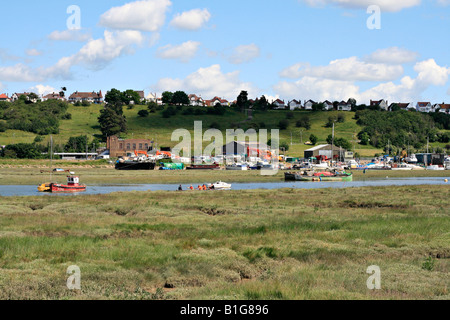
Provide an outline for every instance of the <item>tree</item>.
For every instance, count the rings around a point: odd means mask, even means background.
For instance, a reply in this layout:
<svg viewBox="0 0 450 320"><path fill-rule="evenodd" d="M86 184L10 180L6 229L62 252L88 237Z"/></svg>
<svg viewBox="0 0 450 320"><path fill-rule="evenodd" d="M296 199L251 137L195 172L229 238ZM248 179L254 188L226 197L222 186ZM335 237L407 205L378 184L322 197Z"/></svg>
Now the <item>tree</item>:
<svg viewBox="0 0 450 320"><path fill-rule="evenodd" d="M141 99L139 95L136 91L132 90L127 90L122 93L122 102L127 105L134 104L139 104Z"/></svg>
<svg viewBox="0 0 450 320"><path fill-rule="evenodd" d="M120 108L116 108L112 105L107 104L104 109L100 111L100 115L98 119L102 133L104 139L109 136L116 135L122 132L127 132L127 122L125 116L123 115L123 111L119 114L117 111L123 110L121 105Z"/></svg>
<svg viewBox="0 0 450 320"><path fill-rule="evenodd" d="M248 92L246 91L241 91L241 92L237 98L237 106L241 109L242 113L244 110L248 105Z"/></svg>
<svg viewBox="0 0 450 320"><path fill-rule="evenodd" d="M123 97L122 92L114 88L107 92L107 93L105 96L105 102L110 105L118 105L123 106Z"/></svg>
<svg viewBox="0 0 450 320"><path fill-rule="evenodd" d="M61 87L61 91L59 93L60 97L64 98L65 97L65 93L67 90L67 88L65 87Z"/></svg>
<svg viewBox="0 0 450 320"><path fill-rule="evenodd" d="M309 139L312 144L315 145L317 144L318 138L313 134L311 134Z"/></svg>
<svg viewBox="0 0 450 320"><path fill-rule="evenodd" d="M81 136L74 137L70 137L68 141L64 147L64 152L81 153L87 152L86 151L86 147L88 143L88 137L86 136L81 135Z"/></svg>
<svg viewBox="0 0 450 320"><path fill-rule="evenodd" d="M166 91L162 93L162 101L164 104L168 104L172 103L173 93L168 91Z"/></svg>
<svg viewBox="0 0 450 320"><path fill-rule="evenodd" d="M322 103L317 103L312 105L312 110L315 111L323 111L325 109L325 105Z"/></svg>
<svg viewBox="0 0 450 320"><path fill-rule="evenodd" d="M177 105L189 105L190 103L188 95L183 91L176 91L173 95L171 101L172 104Z"/></svg>

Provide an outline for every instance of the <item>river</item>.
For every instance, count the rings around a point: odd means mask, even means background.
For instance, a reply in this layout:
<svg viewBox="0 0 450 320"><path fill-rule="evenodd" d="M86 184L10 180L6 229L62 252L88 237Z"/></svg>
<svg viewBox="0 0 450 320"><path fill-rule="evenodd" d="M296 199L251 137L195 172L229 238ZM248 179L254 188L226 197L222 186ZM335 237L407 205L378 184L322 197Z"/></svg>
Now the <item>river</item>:
<svg viewBox="0 0 450 320"><path fill-rule="evenodd" d="M449 177L393 178L386 177L382 179L377 178L348 182L276 182L260 183L256 182L248 183L237 183L227 182L232 184L232 190L246 190L265 189L270 190L286 188L303 189L336 188L366 187L385 186L430 185L449 185L445 180ZM93 185L88 187L86 192L75 194L59 194L41 193L37 191L37 186L33 185L0 185L0 196L37 196L41 195L54 196L59 196L63 195L68 196L86 195L107 194L115 192L148 191L176 191L179 185L169 184L150 184L134 185L129 184L125 185ZM182 184L185 190L191 185L189 184ZM191 184L196 187L205 182Z"/></svg>

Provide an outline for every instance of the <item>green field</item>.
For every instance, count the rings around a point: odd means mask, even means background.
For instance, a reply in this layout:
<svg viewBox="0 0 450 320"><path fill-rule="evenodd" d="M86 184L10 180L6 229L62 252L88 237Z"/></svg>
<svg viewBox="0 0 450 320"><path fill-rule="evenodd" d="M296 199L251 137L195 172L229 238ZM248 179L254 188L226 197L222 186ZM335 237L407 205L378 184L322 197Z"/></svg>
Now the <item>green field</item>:
<svg viewBox="0 0 450 320"><path fill-rule="evenodd" d="M153 114L146 118L139 117L137 113L141 110L146 109L146 106L136 106L130 110L124 107L124 112L128 122L128 131L126 138L140 138L153 139L161 146L173 147L178 143L171 141L172 132L176 129L183 128L193 131L195 121L203 120L203 129L207 130L212 123L219 123L221 130L233 128L235 124L241 123L243 128L247 127L245 114L229 111L224 116L208 115L197 116L193 115L178 115L165 120L160 112ZM311 112L301 111L295 113L295 118L290 120L290 128L281 131L281 140L290 144L292 131L293 143L287 153L293 156L302 156L304 150L310 147L301 143L301 138L305 143L313 132L319 139L318 143L326 143L326 138L331 132L331 128L324 128L329 116L338 114L340 112ZM86 135L91 137L101 134L97 119L103 106L99 105L92 105L88 107L77 107L70 105L68 112L73 115L71 120L61 120L60 135L54 135L55 144L65 144L71 136ZM336 137L340 137L355 141L355 135L361 131L361 127L356 124L353 112L341 112L346 115L346 123L337 123L336 128ZM277 111L255 112L252 122L259 124L263 121L267 129L278 128L278 123L286 117L286 111L276 110ZM0 134L0 145L19 143L31 143L35 139L35 134L14 130L8 130ZM307 131L303 129L302 138L300 129L295 126L296 122L304 115L309 115L311 122L312 128ZM356 145L356 151L363 156L372 156L383 151L369 146ZM50 137L47 137L43 143L47 143Z"/></svg>
<svg viewBox="0 0 450 320"><path fill-rule="evenodd" d="M449 299L450 235L449 186L411 186L346 189L304 190L281 189L277 192L261 190L201 193L153 192L120 193L100 196L54 197L0 197L0 299L266 299ZM70 291L66 288L67 268L72 265L80 266L81 273L81 291ZM365 285L369 275L365 271L372 264L381 268L381 290L369 291Z"/></svg>

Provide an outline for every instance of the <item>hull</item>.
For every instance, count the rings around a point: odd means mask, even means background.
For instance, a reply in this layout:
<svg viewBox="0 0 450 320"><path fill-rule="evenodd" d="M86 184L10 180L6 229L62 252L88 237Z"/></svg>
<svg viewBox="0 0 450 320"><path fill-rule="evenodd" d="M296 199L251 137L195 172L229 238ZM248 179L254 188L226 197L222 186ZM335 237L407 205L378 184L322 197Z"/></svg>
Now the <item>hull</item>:
<svg viewBox="0 0 450 320"><path fill-rule="evenodd" d="M156 165L154 162L120 162L116 163L115 168L117 170L154 170Z"/></svg>
<svg viewBox="0 0 450 320"><path fill-rule="evenodd" d="M82 185L76 185L70 186L72 185L51 184L50 188L50 192L55 193L71 193L82 192L86 191L86 186Z"/></svg>
<svg viewBox="0 0 450 320"><path fill-rule="evenodd" d="M220 165L216 164L214 165L193 165L185 168L188 170L216 170L220 169Z"/></svg>
<svg viewBox="0 0 450 320"><path fill-rule="evenodd" d="M298 173L285 173L285 181L305 181L316 182L323 181L345 181L349 182L353 181L353 174L347 175L325 176L314 176L302 175Z"/></svg>

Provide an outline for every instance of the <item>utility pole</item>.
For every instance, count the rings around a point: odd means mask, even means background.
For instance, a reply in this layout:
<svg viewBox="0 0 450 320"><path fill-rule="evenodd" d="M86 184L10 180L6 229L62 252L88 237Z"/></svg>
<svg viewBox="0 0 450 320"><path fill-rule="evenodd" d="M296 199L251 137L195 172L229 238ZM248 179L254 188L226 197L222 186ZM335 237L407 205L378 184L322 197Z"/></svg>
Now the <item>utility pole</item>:
<svg viewBox="0 0 450 320"><path fill-rule="evenodd" d="M293 144L293 140L292 131L290 132L291 138L291 147Z"/></svg>
<svg viewBox="0 0 450 320"><path fill-rule="evenodd" d="M303 130L304 129L300 130L301 138L301 144L303 144Z"/></svg>

